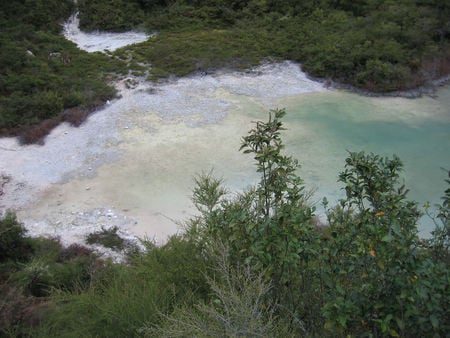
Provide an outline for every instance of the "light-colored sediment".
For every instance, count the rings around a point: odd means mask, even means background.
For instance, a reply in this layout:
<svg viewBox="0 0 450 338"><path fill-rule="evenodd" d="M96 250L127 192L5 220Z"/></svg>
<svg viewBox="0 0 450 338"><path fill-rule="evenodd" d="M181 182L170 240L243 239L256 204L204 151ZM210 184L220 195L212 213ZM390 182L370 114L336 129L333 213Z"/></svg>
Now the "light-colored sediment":
<svg viewBox="0 0 450 338"><path fill-rule="evenodd" d="M31 234L60 237L63 243L82 242L87 234L104 227L118 226L122 237L145 236L160 242L180 229L178 222L193 216L194 211L190 198L194 175L212 168L220 169L217 174L224 177L232 188L241 189L255 180L251 160L247 166L242 164L243 155L238 152L240 139L248 130L254 117L264 119L267 109L275 108L276 101L286 96L325 90L321 84L309 80L295 63L286 62L279 64L265 65L247 73L235 72L186 78L157 86L142 81L133 89L127 88L123 82L116 84L121 91L121 97L93 115L79 128L63 124L54 129L42 145L20 146L15 138L0 138L0 173L10 180L3 185L4 194L0 198L0 209L14 209ZM232 112L242 108L240 97L244 97L264 112L264 116L244 115L237 117Z"/></svg>
<svg viewBox="0 0 450 338"><path fill-rule="evenodd" d="M299 102L304 103L306 111L313 100L303 100L320 96L319 110L329 106L330 114L340 114L357 128L369 120L382 125L387 121L396 121L412 128L419 128L423 121L438 120L448 125L449 113L446 97L437 104L432 97L411 102L400 98L373 99L327 93L326 98L319 93L327 91L321 83L310 80L294 62L264 65L248 72L227 72L184 78L157 85L134 78L130 79L137 85L129 88L125 79L116 84L122 96L95 113L78 129L62 123L45 139L45 145L20 146L15 138L0 138L0 213L10 208L15 210L31 235L58 236L64 244L83 242L87 234L103 228L118 227L120 235L131 242L138 243L137 237L147 237L160 243L180 229L180 223L193 215L195 211L190 200L194 175L213 169L216 176L223 177L231 190L236 191L256 182L257 178L251 159L238 151L241 137L247 133L255 120L266 120L268 109L288 107L295 111ZM349 135L349 143L335 139L331 129L316 119L309 124L307 116L300 121L291 120L290 133L286 138L286 145L302 163L302 176L322 186L319 197L339 198L340 191L336 186L337 173L341 170L346 147L368 145L363 134L360 141ZM86 34L75 29L72 22L66 29L66 36L88 51L114 49L108 35L102 33ZM365 114L375 107L378 114Z"/></svg>
<svg viewBox="0 0 450 338"><path fill-rule="evenodd" d="M84 32L79 29L79 23L78 12L72 15L66 23L65 21L63 28L64 28L63 32L65 37L78 45L80 49L90 52L103 51L113 51L119 48L132 44L146 41L151 36L143 32L137 32L133 31L121 33L99 32L94 32L88 33Z"/></svg>

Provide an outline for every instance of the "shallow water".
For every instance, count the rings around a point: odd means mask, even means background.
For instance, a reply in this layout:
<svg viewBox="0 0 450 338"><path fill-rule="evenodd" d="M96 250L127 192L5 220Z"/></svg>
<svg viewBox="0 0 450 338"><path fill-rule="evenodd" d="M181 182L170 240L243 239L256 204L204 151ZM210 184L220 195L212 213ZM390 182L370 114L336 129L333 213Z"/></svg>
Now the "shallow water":
<svg viewBox="0 0 450 338"><path fill-rule="evenodd" d="M284 96L273 100L269 104L260 98L240 97L240 106L234 114L238 116L246 116L252 119L265 119L267 108L284 107L288 113L285 119L287 130L284 134L287 152L299 160L302 166L300 173L308 187L316 191L312 199L321 211L320 202L325 195L332 204L344 196L341 185L337 183L337 176L344 168L344 161L349 151L359 151L372 152L385 156L399 155L404 164L404 170L401 176L402 180L410 191L409 198L416 201L422 206L425 202L438 203L446 188L447 172L441 168L450 169L450 86L440 88L435 97L425 97L414 99L382 97L378 98L365 97L342 91L332 91ZM421 234L425 236L432 228L432 222L427 218L422 218L420 228Z"/></svg>
<svg viewBox="0 0 450 338"><path fill-rule="evenodd" d="M303 164L303 175L307 183L317 188L316 198L321 199L322 195L333 201L344 195L336 181L338 173L344 168L344 160L348 151L361 151L372 152L385 156L399 155L404 164L403 178L406 186L410 191L409 198L418 201L421 206L426 202L437 203L444 193L447 174L442 168L450 169L450 89L448 86L439 90L435 98L425 97L417 99L389 98L367 98L344 92L322 93L287 100L285 106L291 113L288 117L288 147ZM423 218L421 228L423 235L431 229L431 222ZM305 128L309 131L305 136L301 133Z"/></svg>
<svg viewBox="0 0 450 338"><path fill-rule="evenodd" d="M365 97L343 91L328 91L319 83L309 80L295 63L266 65L248 73L233 72L182 79L158 86L143 82L134 90L123 90L123 97L93 115L80 128L58 127L47 137L45 146L19 147L15 140L7 139L0 140L0 171L14 177L15 185L10 187L11 193L0 207L18 207L19 217L34 234L59 236L67 242L83 240L84 236L102 226L116 225L130 233L161 240L180 230L180 224L196 213L190 200L194 175L213 170L215 175L224 179L231 192L244 189L258 181L252 157L239 152L240 140L253 126L253 121L267 119L269 109L286 108L284 140L287 153L298 159L302 166L299 173L308 188L316 191L311 201L318 205L325 195L332 204L344 195L336 179L343 168L347 150L373 152L388 156L396 153L405 163L404 179L406 186L411 190L410 197L423 204L426 200L437 204L445 189L446 172L439 168L450 169L450 85L440 88L436 96L414 99ZM109 49L144 40L149 37L139 33L111 35L102 33L88 34L79 31L74 17L65 25L65 36L89 51ZM431 223L423 219L421 229L424 236L431 230Z"/></svg>
<svg viewBox="0 0 450 338"><path fill-rule="evenodd" d="M154 106L153 117L148 120L149 124L143 124L143 116L139 115L138 127L128 129L125 133L125 154L118 163L106 166L100 171L98 178L106 184L114 176L114 184L108 187L106 195L115 196L113 200L126 202L123 209L134 210L146 228L147 224L158 224L162 233L169 228L174 231L172 219L182 220L187 218L193 211L189 198L193 185L192 178L195 174L213 169L216 175L224 178L231 190L240 190L257 181L252 158L238 152L241 137L252 127L252 121L266 119L268 108L285 107L288 113L285 122L284 139L286 143L286 152L297 158L303 166L300 173L309 188L316 190L313 201L317 203L325 196L333 203L344 196L336 176L343 168L347 150L373 152L386 156L398 155L406 165L403 176L406 186L411 190L410 197L422 204L427 201L437 203L443 194L443 183L447 173L440 168L450 168L450 139L449 88L441 89L436 98L425 97L416 100L397 98L368 98L340 91L332 92L300 93L293 95L282 94L269 98L258 92L242 94L242 88L249 84L242 78L243 87L221 86L222 81L218 81L217 88L209 93L198 83L190 83L190 87L177 87L178 104L169 100L171 96L162 95L155 100L167 99L167 107ZM431 224L423 220L422 233L429 232ZM174 111L183 104L187 113L181 114ZM223 109L226 113L214 113L210 110ZM122 184L122 189L117 189L117 182ZM194 96L201 93L202 101ZM142 106L151 107L151 101ZM149 132L149 125L156 129ZM139 103L146 102L141 96Z"/></svg>
<svg viewBox="0 0 450 338"><path fill-rule="evenodd" d="M130 233L153 238L160 242L180 229L179 224L196 213L190 199L194 175L212 170L216 176L223 178L230 191L239 191L258 181L251 155L239 153L240 140L253 126L253 121L267 119L269 109L286 108L284 139L287 153L298 159L302 166L300 173L308 188L317 190L311 200L318 205L325 195L332 204L344 195L337 181L338 174L343 168L347 150L373 152L388 156L396 153L405 163L404 179L406 186L411 190L410 197L423 204L426 200L437 204L445 189L446 172L439 168L450 168L450 86L442 87L434 98L426 97L415 99L391 98L370 98L342 91L327 91L321 84L308 80L294 63L263 66L253 73L230 73L188 78L157 86L143 82L137 89L123 91L123 97L93 115L79 128L71 128L66 125L56 128L46 140L46 146L19 147L10 139L0 141L1 149L9 148L14 151L0 151L2 161L1 171L13 176L21 187L23 181L30 192L37 191L31 202L21 207L18 216L33 233L66 237L70 240L80 240L87 233L101 226L119 226ZM431 222L423 220L420 228L424 237L431 229Z"/></svg>

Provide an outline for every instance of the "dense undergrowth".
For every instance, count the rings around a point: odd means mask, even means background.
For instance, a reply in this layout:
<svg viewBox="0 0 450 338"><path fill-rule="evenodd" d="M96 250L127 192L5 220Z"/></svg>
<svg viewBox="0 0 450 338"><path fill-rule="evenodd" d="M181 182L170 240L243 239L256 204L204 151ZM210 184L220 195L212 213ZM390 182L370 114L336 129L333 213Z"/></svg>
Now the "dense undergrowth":
<svg viewBox="0 0 450 338"><path fill-rule="evenodd" d="M87 115L108 100L116 95L115 89L107 84L116 74L125 73L126 68L123 62L99 53L89 54L78 49L75 44L66 40L61 33L63 20L73 12L74 8L72 1L10 1L3 4L0 13L0 24L2 28L0 35L1 52L0 57L0 135L18 135L23 143L41 142L48 132L56 125L63 121L78 125L83 122Z"/></svg>
<svg viewBox="0 0 450 338"><path fill-rule="evenodd" d="M20 135L23 143L42 141L45 134L61 121L67 121L79 125L87 115L115 95L114 89L106 84L117 74L127 74L127 66L137 75L144 75L148 69L141 64L151 64L149 79L153 80L215 70L221 68L245 69L263 61L290 60L301 62L303 69L313 76L332 80L375 92L383 92L415 88L450 73L450 4L440 0L408 0L398 1L376 0L357 2L351 1L237 0L207 1L164 0L158 1L136 0L79 0L80 24L84 30L101 30L120 31L135 29L157 32L157 36L144 43L121 49L112 57L99 53L88 53L81 51L61 36L61 23L76 9L71 0L57 1L29 1L11 0L1 6L0 23L4 28L0 33L0 135Z"/></svg>
<svg viewBox="0 0 450 338"><path fill-rule="evenodd" d="M158 32L158 37L134 48L146 61L154 65L154 76L183 75L199 69L205 70L223 67L246 66L257 63L262 59L277 57L301 62L304 70L312 76L331 79L371 91L382 92L415 88L450 72L450 6L443 1L387 1L379 0L359 2L343 1L214 1L125 1L121 0L109 1L80 1L80 9L86 16L82 23L86 28L123 30L135 26ZM116 26L100 15L100 8L115 18Z"/></svg>
<svg viewBox="0 0 450 338"><path fill-rule="evenodd" d="M241 150L253 156L261 179L257 185L239 194L230 193L212 173L196 176L192 199L199 212L198 216L186 221L184 232L171 237L163 247L145 241L146 251L129 250L126 264L114 264L100 260L88 249L81 246L61 247L56 240L27 238L23 228L12 213L7 213L0 221L0 330L2 336L65 337L166 337L215 336L244 337L355 336L445 337L450 330L450 212L450 188L446 189L441 205L436 206L433 218L436 227L429 240L417 237L417 224L421 212L416 203L407 199L407 190L399 184L402 164L398 157L386 158L374 154L350 153L339 177L347 196L332 207L324 200L328 218L327 227L318 224L302 180L298 175L299 163L284 153L281 135L284 110L271 111L268 122L259 121L243 140Z"/></svg>

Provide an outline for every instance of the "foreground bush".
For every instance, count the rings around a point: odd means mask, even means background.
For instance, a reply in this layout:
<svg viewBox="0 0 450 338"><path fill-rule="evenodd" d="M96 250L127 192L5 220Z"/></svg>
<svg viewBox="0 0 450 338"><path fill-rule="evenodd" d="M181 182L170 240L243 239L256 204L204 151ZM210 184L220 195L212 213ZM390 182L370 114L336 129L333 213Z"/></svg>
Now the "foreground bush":
<svg viewBox="0 0 450 338"><path fill-rule="evenodd" d="M0 249L2 256L0 262L0 336L12 337L21 336L28 336L34 327L38 326L45 317L49 303L47 298L54 290L75 291L80 291L84 289L90 284L92 276L97 274L105 268L104 262L98 260L91 250L79 245L74 244L66 248L62 247L59 241L55 239L37 238L26 237L26 232L22 225L17 220L14 212L7 212L0 220Z"/></svg>
<svg viewBox="0 0 450 338"><path fill-rule="evenodd" d="M108 269L95 274L88 289L82 292L64 292L56 294L52 300L51 312L46 321L35 335L46 337L51 336L72 336L127 337L142 336L142 327L153 327L160 322L163 314L172 312L175 306L183 304L190 306L195 302L207 298L209 289L206 282L205 275L206 267L205 258L195 245L191 242L175 236L171 238L167 244L161 247L157 247L150 243L146 243L147 252L133 255L127 265L110 265Z"/></svg>
<svg viewBox="0 0 450 338"><path fill-rule="evenodd" d="M35 245L36 254L13 273L15 285L7 289L6 296L22 289L20 301L30 296L50 296L44 317L33 335L38 336L110 337L125 336L264 336L287 337L310 336L357 336L444 337L450 332L449 205L449 188L445 193L442 204L436 208L436 229L428 241L417 237L417 223L421 213L416 203L407 199L407 190L399 184L402 164L398 157L386 158L362 152L349 154L338 180L344 184L346 195L336 206L331 207L326 203L329 226L319 229L302 180L297 174L299 166L296 160L283 154L282 137L284 110L271 111L268 122L259 122L242 141L242 150L253 155L261 180L254 188L231 196L221 182L210 174L197 176L192 197L200 214L187 222L184 233L170 238L165 245L158 247L147 241L147 251L130 253L127 264L107 264L86 269L71 259L81 251L76 248L55 256L55 244ZM66 261L60 263L49 257L65 257ZM79 284L66 283L77 277ZM20 328L20 320L13 328Z"/></svg>
<svg viewBox="0 0 450 338"><path fill-rule="evenodd" d="M271 287L264 277L263 273L256 274L249 265L232 267L228 258L229 250L221 243L214 243L210 248L213 257L212 262L216 265L213 269L214 277L206 278L212 292L209 302L201 302L190 307L185 305L174 310L172 314L164 316L162 323L155 328L142 327L141 332L150 337L184 337L188 336L223 337L267 337L275 335L275 326L272 318L273 306L267 296Z"/></svg>
<svg viewBox="0 0 450 338"><path fill-rule="evenodd" d="M441 261L433 261L430 249L423 247L422 242L417 236L417 223L420 215L416 204L406 199L406 189L398 184L399 175L402 165L397 157L390 159L371 154L351 153L346 160L346 170L339 175L339 180L345 184L346 199L341 201L339 207L329 211L329 226L330 239L324 251L325 265L324 281L329 289L325 297L326 302L323 309L324 315L327 320L325 327L333 332L338 332L342 334L407 336L438 335L448 331L450 323L448 319L450 299L449 276L447 268Z"/></svg>
<svg viewBox="0 0 450 338"><path fill-rule="evenodd" d="M0 264L8 260L16 260L20 261L26 259L29 255L31 248L30 244L25 237L26 231L22 224L17 219L15 213L11 211L7 211L0 219Z"/></svg>
<svg viewBox="0 0 450 338"><path fill-rule="evenodd" d="M255 127L243 140L241 149L255 156L257 171L261 173L261 181L256 187L235 197L228 198L221 182L208 175L199 176L193 199L202 215L191 224L191 235L206 243L211 240L220 240L230 247L229 258L232 266L249 263L264 274L272 286L267 296L277 304L274 318L281 318L284 325L283 334L299 335L380 336L443 336L450 330L450 274L446 262L436 258L437 251L441 257L448 257L449 240L448 223L448 190L438 214L442 225L433 232L434 237L427 243L417 237L417 225L420 214L416 203L407 200L407 190L399 182L402 163L398 157L384 158L374 154L350 153L339 179L345 186L346 197L336 207L328 209L328 227L322 230L315 228L312 208L308 206L302 182L296 172L297 164L295 160L280 153L283 146L280 136L284 111L272 111L268 122L257 122Z"/></svg>

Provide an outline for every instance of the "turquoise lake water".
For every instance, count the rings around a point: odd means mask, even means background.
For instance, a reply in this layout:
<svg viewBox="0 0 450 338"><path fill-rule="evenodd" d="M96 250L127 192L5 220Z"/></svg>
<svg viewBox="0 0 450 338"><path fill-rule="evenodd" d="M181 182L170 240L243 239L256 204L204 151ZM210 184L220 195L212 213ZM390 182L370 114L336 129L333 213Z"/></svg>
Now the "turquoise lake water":
<svg viewBox="0 0 450 338"><path fill-rule="evenodd" d="M241 138L252 128L255 120L267 120L269 108L285 108L287 112L284 122L286 129L282 134L286 153L298 159L302 167L299 172L307 188L315 191L310 201L317 206L317 215L324 216L320 203L325 196L333 206L344 194L343 187L337 180L349 151L373 152L385 156L399 155L405 166L400 180L410 191L408 198L417 201L421 207L427 201L438 204L448 186L445 182L450 163L450 86L441 87L433 97L427 96L418 99L367 97L344 91L324 90L319 84L306 82L306 77L290 64L273 69L269 76L226 75L215 77L186 79L159 87L155 94L137 90L93 117L99 117L96 129L108 130L102 123L106 117L112 116L116 122L121 143L109 146L120 151L113 161L107 161L95 170L95 174L87 176L71 174L73 178L61 184L52 185L35 206L26 208L21 217L36 220L49 219L49 224L57 223L61 216L81 212L94 217L99 209L111 210L123 219L131 219L130 231L141 236L163 239L179 230L179 224L196 213L191 201L194 175L214 169L214 175L223 179L230 192L240 191L257 182L259 178L251 155L239 152ZM427 236L434 226L427 217L421 219L419 227L421 236ZM83 126L70 132L84 137ZM98 141L95 132L88 144L96 145Z"/></svg>
<svg viewBox="0 0 450 338"><path fill-rule="evenodd" d="M308 187L315 189L314 201L319 201L325 196L333 202L343 196L342 186L337 183L337 176L343 169L347 151L358 151L372 152L385 156L398 155L404 164L404 170L401 176L410 192L409 197L422 205L426 202L437 203L447 187L444 181L447 177L447 173L444 169L450 170L450 86L440 88L434 97L427 96L415 99L395 98L371 98L340 91L315 93L287 98L278 103L278 107L285 107L288 113L285 119L287 129L285 133L286 151L298 159L302 165L300 173ZM421 228L422 232L429 232L432 223L423 218Z"/></svg>

